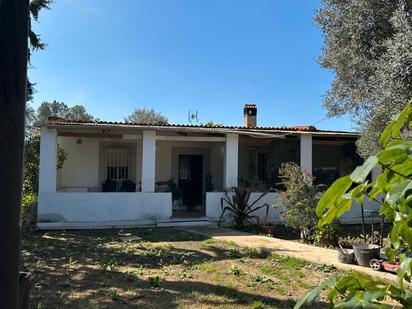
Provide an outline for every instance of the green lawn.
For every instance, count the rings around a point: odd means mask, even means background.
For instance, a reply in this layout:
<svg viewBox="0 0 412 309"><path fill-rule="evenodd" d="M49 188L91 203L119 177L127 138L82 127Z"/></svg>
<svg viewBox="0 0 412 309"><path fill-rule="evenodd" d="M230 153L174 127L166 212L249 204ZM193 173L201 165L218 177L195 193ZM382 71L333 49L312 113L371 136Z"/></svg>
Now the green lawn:
<svg viewBox="0 0 412 309"><path fill-rule="evenodd" d="M336 271L332 267L312 265L297 259L259 253L254 250L239 247L232 243L219 242L176 229L166 228L151 229L103 230L37 232L25 235L22 241L22 268L35 273L35 283L32 292L32 308L126 308L130 307L153 308L291 308L296 300L307 290ZM125 235L135 235L141 237L142 241L124 242L119 238ZM324 303L317 303L313 308L326 307Z"/></svg>

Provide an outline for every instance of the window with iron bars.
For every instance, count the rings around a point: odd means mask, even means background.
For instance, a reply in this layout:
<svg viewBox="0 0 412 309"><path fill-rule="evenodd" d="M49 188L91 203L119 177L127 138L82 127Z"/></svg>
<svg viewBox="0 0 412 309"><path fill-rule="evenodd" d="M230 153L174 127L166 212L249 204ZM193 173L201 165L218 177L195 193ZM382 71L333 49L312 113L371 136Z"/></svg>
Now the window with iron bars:
<svg viewBox="0 0 412 309"><path fill-rule="evenodd" d="M265 182L267 179L267 152L257 151L250 151L249 154L249 178L253 180L257 180L261 182Z"/></svg>
<svg viewBox="0 0 412 309"><path fill-rule="evenodd" d="M105 152L105 179L121 180L125 180L130 179L131 175L130 176L131 166L131 148L108 148Z"/></svg>

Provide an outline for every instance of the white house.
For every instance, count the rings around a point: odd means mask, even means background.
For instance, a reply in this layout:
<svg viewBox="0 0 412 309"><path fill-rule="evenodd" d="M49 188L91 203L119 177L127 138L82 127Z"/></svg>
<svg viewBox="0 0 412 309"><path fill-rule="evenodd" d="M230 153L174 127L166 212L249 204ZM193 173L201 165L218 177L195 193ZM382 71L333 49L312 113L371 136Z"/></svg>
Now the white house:
<svg viewBox="0 0 412 309"><path fill-rule="evenodd" d="M256 123L257 115L256 105L244 106L244 126L239 126L163 125L137 124L99 121L85 122L52 117L46 126L41 127L40 170L38 205L38 228L82 228L149 225L169 226L193 223L206 224L218 218L221 213L220 202L224 189L244 185L253 185L257 192L278 185L278 168L282 162L294 161L317 178L319 182L328 184L338 177L353 170L355 156L354 145L358 135L352 132L318 130L312 126L286 127L258 127ZM60 170L56 168L58 144L68 156ZM270 207L269 221L280 222L281 207ZM276 193L270 193L264 199L271 205L276 203ZM359 218L359 211L355 209L345 216L348 220ZM251 198L259 196L256 191ZM259 215L264 216L263 210Z"/></svg>

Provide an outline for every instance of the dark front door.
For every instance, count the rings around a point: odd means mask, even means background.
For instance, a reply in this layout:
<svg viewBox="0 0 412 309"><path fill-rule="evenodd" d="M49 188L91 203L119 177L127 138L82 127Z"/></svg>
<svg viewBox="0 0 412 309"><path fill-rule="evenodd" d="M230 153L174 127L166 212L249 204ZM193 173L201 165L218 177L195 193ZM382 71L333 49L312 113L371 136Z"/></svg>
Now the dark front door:
<svg viewBox="0 0 412 309"><path fill-rule="evenodd" d="M202 199L203 191L203 157L200 155L179 155L179 169L178 173L179 177L179 181L178 185L182 193L182 201L184 205L188 206L188 209L192 209L198 205L202 205L203 197Z"/></svg>

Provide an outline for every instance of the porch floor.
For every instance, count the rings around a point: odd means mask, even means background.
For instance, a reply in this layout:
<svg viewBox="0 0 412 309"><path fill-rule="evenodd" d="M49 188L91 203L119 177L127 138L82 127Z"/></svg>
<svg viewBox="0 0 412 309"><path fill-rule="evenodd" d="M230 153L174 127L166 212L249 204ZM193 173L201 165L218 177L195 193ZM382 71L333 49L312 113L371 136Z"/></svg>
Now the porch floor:
<svg viewBox="0 0 412 309"><path fill-rule="evenodd" d="M205 210L173 210L172 213L172 218L196 218L205 217Z"/></svg>

